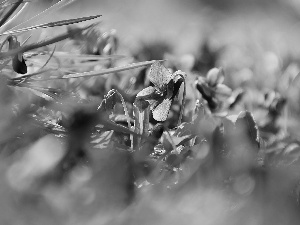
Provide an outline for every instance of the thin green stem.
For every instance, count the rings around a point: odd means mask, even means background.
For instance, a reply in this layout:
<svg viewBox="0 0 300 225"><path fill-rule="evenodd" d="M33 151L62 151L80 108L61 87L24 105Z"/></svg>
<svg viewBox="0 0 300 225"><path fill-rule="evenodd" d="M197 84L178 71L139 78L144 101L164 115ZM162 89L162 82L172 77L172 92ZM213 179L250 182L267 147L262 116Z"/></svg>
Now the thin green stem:
<svg viewBox="0 0 300 225"><path fill-rule="evenodd" d="M140 131L140 124L139 115L139 111L138 107L136 107L133 103L133 108L134 124L134 132L138 134L142 133ZM138 151L138 148L140 141L141 138L138 136L131 135L131 148L136 151L137 149Z"/></svg>
<svg viewBox="0 0 300 225"><path fill-rule="evenodd" d="M119 98L120 96L121 101L124 111L127 121L128 128L131 130L132 129L131 126L130 119L127 107L123 97L118 90L113 89L110 91L113 91L118 94Z"/></svg>
<svg viewBox="0 0 300 225"><path fill-rule="evenodd" d="M186 83L185 79L183 75L179 75L183 78L184 87L182 99L182 105L181 103L180 113L178 121L178 127L181 123L181 121L183 116L185 103L186 93Z"/></svg>

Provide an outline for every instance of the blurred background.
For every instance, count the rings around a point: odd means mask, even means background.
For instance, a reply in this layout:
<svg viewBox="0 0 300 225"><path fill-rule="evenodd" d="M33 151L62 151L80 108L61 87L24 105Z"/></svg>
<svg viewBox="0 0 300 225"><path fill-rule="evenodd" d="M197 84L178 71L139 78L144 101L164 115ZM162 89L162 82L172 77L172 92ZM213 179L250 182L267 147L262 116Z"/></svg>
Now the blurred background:
<svg viewBox="0 0 300 225"><path fill-rule="evenodd" d="M101 14L104 27L116 29L121 40L130 45L135 45L134 41L144 40L163 39L176 46L176 51L195 51L196 47L195 45L208 36L212 36L212 41L228 42L233 41L238 42L245 37L267 42L270 45L274 45L278 48L284 45L285 50L287 46L298 52L297 45L300 33L299 21L300 17L300 2L296 0L248 0L244 1L238 0L188 0L184 1L176 0L155 0L151 1L141 0L122 0L118 1L100 0L77 0L68 7L60 12L54 18L64 17L69 18L73 16L84 16L92 14ZM49 0L43 2L48 5L55 2ZM38 6L43 5L39 1Z"/></svg>
<svg viewBox="0 0 300 225"><path fill-rule="evenodd" d="M296 0L249 0L245 1L237 0L188 0L184 1L176 0L155 0L151 1L141 0L121 0L117 1L101 0L77 0L55 14L51 14L51 18L42 18L46 21L64 18L71 18L75 16L85 16L93 14L102 14L102 25L110 29L116 29L121 40L128 45L135 45L137 41L143 40L150 41L157 39L165 40L169 43L176 45L176 51L180 52L187 52L194 51L201 40L208 38L212 41L224 43L233 41L238 42L245 37L259 41L265 41L269 45L273 45L278 49L287 47L293 51L298 53L298 48L296 48L300 34L300 26L299 22L300 16L300 2ZM40 0L35 3L37 8L28 10L34 10L35 12L57 2L58 1Z"/></svg>

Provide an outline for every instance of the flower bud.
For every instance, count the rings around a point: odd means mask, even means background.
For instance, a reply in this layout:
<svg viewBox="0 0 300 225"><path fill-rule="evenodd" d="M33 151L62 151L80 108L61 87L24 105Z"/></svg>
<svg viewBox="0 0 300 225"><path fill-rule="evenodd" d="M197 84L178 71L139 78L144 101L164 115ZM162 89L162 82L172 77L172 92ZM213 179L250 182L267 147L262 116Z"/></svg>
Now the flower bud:
<svg viewBox="0 0 300 225"><path fill-rule="evenodd" d="M21 53L17 53L12 59L12 64L13 70L17 73L22 74L26 74L27 72L27 66L23 57L23 54ZM7 39L7 40L9 44L9 50L11 50L16 49L20 47L20 43L15 36L9 36Z"/></svg>

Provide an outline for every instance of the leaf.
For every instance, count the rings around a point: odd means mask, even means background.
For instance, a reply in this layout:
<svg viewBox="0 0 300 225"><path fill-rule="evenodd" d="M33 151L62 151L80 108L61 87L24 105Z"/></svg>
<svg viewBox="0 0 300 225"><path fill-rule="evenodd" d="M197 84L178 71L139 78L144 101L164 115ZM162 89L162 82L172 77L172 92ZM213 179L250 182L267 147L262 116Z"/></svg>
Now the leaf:
<svg viewBox="0 0 300 225"><path fill-rule="evenodd" d="M180 155L176 154L170 154L166 159L166 163L171 166L174 167L179 167L181 162L182 158Z"/></svg>
<svg viewBox="0 0 300 225"><path fill-rule="evenodd" d="M235 123L230 119L228 119L232 117L229 117L231 116L222 118L222 125L224 128L224 135L229 138L234 134L235 127ZM236 121L235 119L234 121Z"/></svg>
<svg viewBox="0 0 300 225"><path fill-rule="evenodd" d="M109 143L114 132L115 131L106 131L102 133L97 136L96 139L92 140L91 143L93 144L97 144L93 147L103 149L108 147Z"/></svg>
<svg viewBox="0 0 300 225"><path fill-rule="evenodd" d="M173 141L176 146L182 145L193 138L195 136L191 135L186 135L184 136L178 137L172 136Z"/></svg>
<svg viewBox="0 0 300 225"><path fill-rule="evenodd" d="M247 111L241 111L235 123L236 129L238 129L238 132L246 132L247 137L248 136L250 143L252 143L255 147L259 148L259 134L257 125L251 113Z"/></svg>
<svg viewBox="0 0 300 225"><path fill-rule="evenodd" d="M170 136L165 133L163 135L163 139L162 143L164 147L164 149L168 152L169 152L175 149L173 149L173 143L175 147L177 147L181 145L184 145L187 141L191 140L194 136L190 135L187 135L179 137L174 136ZM171 137L172 139L172 140L170 139Z"/></svg>
<svg viewBox="0 0 300 225"><path fill-rule="evenodd" d="M43 98L48 101L55 101L53 100L57 101L58 99L58 97L54 94L50 93L47 89L37 87L25 86L18 86L22 88L27 88L29 90L37 96Z"/></svg>
<svg viewBox="0 0 300 225"><path fill-rule="evenodd" d="M266 152L265 161L268 165L277 166L285 166L283 167L294 165L300 162L300 147L298 143L292 143L294 142L287 144L280 143L282 144L274 148L270 149Z"/></svg>
<svg viewBox="0 0 300 225"><path fill-rule="evenodd" d="M212 135L211 146L214 157L214 159L218 161L219 160L225 155L227 154L227 151L225 151L225 144L224 133L222 128L224 128L221 126L217 126L213 132Z"/></svg>
<svg viewBox="0 0 300 225"><path fill-rule="evenodd" d="M154 61L154 62L151 67L150 70L149 78L152 83L160 89L162 90L164 86L166 86L173 78L173 76L168 69L167 69L158 61Z"/></svg>
<svg viewBox="0 0 300 225"><path fill-rule="evenodd" d="M174 134L174 136L179 137L181 137L186 135L190 135L194 134L192 133L194 125L193 123L185 122L184 122L180 124L177 128Z"/></svg>

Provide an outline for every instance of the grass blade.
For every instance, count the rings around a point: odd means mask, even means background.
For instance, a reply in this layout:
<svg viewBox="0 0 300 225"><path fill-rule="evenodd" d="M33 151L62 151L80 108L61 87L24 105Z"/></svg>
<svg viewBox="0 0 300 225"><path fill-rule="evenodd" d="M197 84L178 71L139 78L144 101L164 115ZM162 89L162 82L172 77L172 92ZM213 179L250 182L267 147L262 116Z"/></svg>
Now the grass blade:
<svg viewBox="0 0 300 225"><path fill-rule="evenodd" d="M82 60L103 60L118 59L125 58L128 56L120 55L100 55L82 54L74 54L72 53L59 51L55 51L53 55L55 57L62 59ZM27 52L23 55L28 59L37 56L49 55L49 51L42 51L40 52Z"/></svg>
<svg viewBox="0 0 300 225"><path fill-rule="evenodd" d="M12 30L22 26L23 25L32 21L36 22L42 18L43 18L52 12L56 12L57 11L63 7L77 0L61 0L59 1L45 10L38 14L32 17L26 21L23 22L19 24L8 30Z"/></svg>
<svg viewBox="0 0 300 225"><path fill-rule="evenodd" d="M133 63L125 66L112 68L106 69L104 69L100 71L94 71L79 73L73 73L65 75L61 77L55 77L47 79L38 79L38 81L45 81L61 79L66 79L75 78L86 77L99 76L112 73L124 71L141 67L150 65L157 60L151 60L153 61L148 61L136 63ZM18 79L23 78L28 78L39 74L27 74L20 77L18 77Z"/></svg>
<svg viewBox="0 0 300 225"><path fill-rule="evenodd" d="M54 54L56 48L56 44L54 47L54 48L49 57L42 67L41 68L40 67L38 71L41 71L50 61Z"/></svg>
<svg viewBox="0 0 300 225"><path fill-rule="evenodd" d="M100 71L94 71L79 73L65 75L59 79L66 79L84 77L88 77L105 75L106 74L119 72L133 69L145 66L148 66L152 64L158 60L151 60L153 61L148 61L136 63L134 63L124 66L112 68L104 69Z"/></svg>
<svg viewBox="0 0 300 225"><path fill-rule="evenodd" d="M8 31L0 34L0 36L16 34L16 33L20 33L32 30L41 28L45 28L61 26L69 25L71 24L78 23L94 19L98 18L102 15L96 15L94 16L82 17L74 19L63 20L52 22L41 24L24 28L19 29L15 30Z"/></svg>
<svg viewBox="0 0 300 225"><path fill-rule="evenodd" d="M4 4L2 1L0 8L5 8L9 6L11 6L17 3L17 1L9 3L6 3L9 1L5 1ZM22 4L23 3L31 2L28 0L23 0Z"/></svg>
<svg viewBox="0 0 300 225"><path fill-rule="evenodd" d="M118 59L125 58L128 56L120 55L100 55L82 54L74 54L66 52L58 52L60 51L54 53L55 58L56 57L69 59L78 60L103 60Z"/></svg>
<svg viewBox="0 0 300 225"><path fill-rule="evenodd" d="M37 96L43 98L48 101L58 101L59 99L59 97L53 93L50 92L55 92L55 90L51 88L46 88L42 87L34 86L28 84L22 83L19 84L12 85L10 86L21 88L22 90L22 88L26 89L30 91Z"/></svg>
<svg viewBox="0 0 300 225"><path fill-rule="evenodd" d="M23 0L20 0L16 2L11 8L4 16L0 21L0 27L2 27L8 19L17 9L23 2Z"/></svg>
<svg viewBox="0 0 300 225"><path fill-rule="evenodd" d="M27 74L13 78L11 78L12 81L16 83L21 83L30 78L34 76L43 75L41 74L48 72L55 71L58 69L54 69L50 68L51 69L43 69L33 73ZM38 81L40 80L36 80L32 79L32 80L29 81Z"/></svg>

